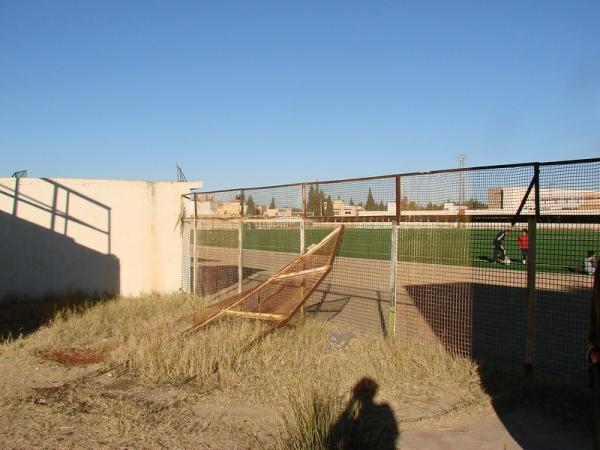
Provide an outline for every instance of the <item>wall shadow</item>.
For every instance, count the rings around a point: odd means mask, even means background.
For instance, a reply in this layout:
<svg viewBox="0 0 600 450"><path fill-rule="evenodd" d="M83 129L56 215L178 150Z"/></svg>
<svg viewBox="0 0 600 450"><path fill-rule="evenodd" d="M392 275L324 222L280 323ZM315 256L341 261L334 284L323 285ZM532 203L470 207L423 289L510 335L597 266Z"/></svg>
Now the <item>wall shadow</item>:
<svg viewBox="0 0 600 450"><path fill-rule="evenodd" d="M316 318L342 325L347 328L359 331L371 332L378 331L384 335L388 333L389 301L386 294L377 290L338 285L333 283L324 281L320 287L308 298L304 308L305 313Z"/></svg>
<svg viewBox="0 0 600 450"><path fill-rule="evenodd" d="M196 269L196 294L202 297L216 294L223 290L230 288L238 283L238 265L198 265ZM250 267L243 267L243 279L245 279L262 270ZM193 280L193 271L191 277Z"/></svg>
<svg viewBox="0 0 600 450"><path fill-rule="evenodd" d="M559 291L539 289L536 293L534 316L535 325L534 334L533 377L524 375L526 322L526 289L499 285L471 283L437 283L433 284L404 286L412 304L435 338L451 353L470 357L478 363L482 386L490 396L496 413L516 442L524 449L547 449L548 439L531 432L531 427L523 423L528 417L522 410L530 409L565 422L577 423L586 437L590 414L587 387L587 366L583 354L587 340L591 290L579 288L563 288ZM515 404L520 408L520 412L515 412Z"/></svg>
<svg viewBox="0 0 600 450"><path fill-rule="evenodd" d="M120 270L118 258L92 250L78 244L71 238L4 212L0 211L0 286L4 286L4 293L0 301L3 310L0 333L5 334L10 333L15 334L31 332L44 321L47 315L42 310L47 308L24 307L23 303L35 301L49 304L67 298L71 303L83 298L96 298L119 295L120 286ZM40 310L38 315L36 309Z"/></svg>
<svg viewBox="0 0 600 450"><path fill-rule="evenodd" d="M404 286L413 306L425 321L437 339L452 353L470 357L487 367L520 373L523 369L525 354L526 310L527 304L526 289L499 285L459 282ZM536 294L534 316L534 349L533 370L536 377L564 382L566 377L577 385L586 379L587 364L582 356L587 340L591 294L589 290L579 288L563 289L559 291L537 289Z"/></svg>

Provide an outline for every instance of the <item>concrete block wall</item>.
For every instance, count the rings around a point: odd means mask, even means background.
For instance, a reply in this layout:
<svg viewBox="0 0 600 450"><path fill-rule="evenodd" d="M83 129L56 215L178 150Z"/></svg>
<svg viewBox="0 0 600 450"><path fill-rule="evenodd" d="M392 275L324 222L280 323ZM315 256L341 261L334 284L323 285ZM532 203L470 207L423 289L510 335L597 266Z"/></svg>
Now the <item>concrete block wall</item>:
<svg viewBox="0 0 600 450"><path fill-rule="evenodd" d="M73 293L88 295L133 295L153 291L169 293L180 289L182 249L179 221L182 205L180 196L193 188L202 188L202 182L156 182L113 180L23 178L0 178L0 302L13 298L35 298Z"/></svg>

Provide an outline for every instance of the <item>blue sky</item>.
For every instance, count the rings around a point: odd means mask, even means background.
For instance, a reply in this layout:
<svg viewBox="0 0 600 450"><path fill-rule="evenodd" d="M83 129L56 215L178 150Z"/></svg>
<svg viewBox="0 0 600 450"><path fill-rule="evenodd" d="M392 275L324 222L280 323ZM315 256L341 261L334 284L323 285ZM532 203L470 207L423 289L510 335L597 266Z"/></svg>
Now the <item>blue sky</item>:
<svg viewBox="0 0 600 450"><path fill-rule="evenodd" d="M481 2L225 1L214 2L4 1L0 1L0 148L3 176L28 168L30 176L171 180L175 177L175 163L181 164L188 178L204 180L207 188L249 186L457 167L456 154L467 154L467 166L593 157L600 156L600 1Z"/></svg>

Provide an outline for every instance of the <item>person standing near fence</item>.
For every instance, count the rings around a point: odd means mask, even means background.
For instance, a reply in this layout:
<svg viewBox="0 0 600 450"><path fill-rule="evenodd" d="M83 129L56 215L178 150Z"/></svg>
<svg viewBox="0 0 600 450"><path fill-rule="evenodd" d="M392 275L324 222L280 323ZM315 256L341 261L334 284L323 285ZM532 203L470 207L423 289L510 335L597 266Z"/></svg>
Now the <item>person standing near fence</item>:
<svg viewBox="0 0 600 450"><path fill-rule="evenodd" d="M522 260L522 264L527 264L528 254L528 230L524 228L519 236L518 235L517 242L518 246L521 252Z"/></svg>
<svg viewBox="0 0 600 450"><path fill-rule="evenodd" d="M584 260L583 269L585 273L592 275L596 272L598 259L594 250L589 250L587 254L587 258Z"/></svg>
<svg viewBox="0 0 600 450"><path fill-rule="evenodd" d="M493 264L495 262L506 263L506 252L503 243L504 239L511 233L511 229L504 229L498 233L495 237L493 241L492 247L493 253L492 260Z"/></svg>

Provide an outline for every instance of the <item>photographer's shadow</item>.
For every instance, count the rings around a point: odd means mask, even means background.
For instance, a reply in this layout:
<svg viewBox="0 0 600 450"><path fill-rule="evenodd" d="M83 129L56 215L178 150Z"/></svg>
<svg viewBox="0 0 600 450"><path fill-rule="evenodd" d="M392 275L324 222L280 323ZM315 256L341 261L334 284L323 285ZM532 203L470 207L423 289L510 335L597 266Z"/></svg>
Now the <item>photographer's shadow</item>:
<svg viewBox="0 0 600 450"><path fill-rule="evenodd" d="M331 441L330 448L342 450L374 449L383 450L392 450L396 448L395 444L399 434L398 426L390 406L386 403L377 403L373 401L379 387L376 381L365 376L354 386L351 398L336 422L332 427L330 435Z"/></svg>

